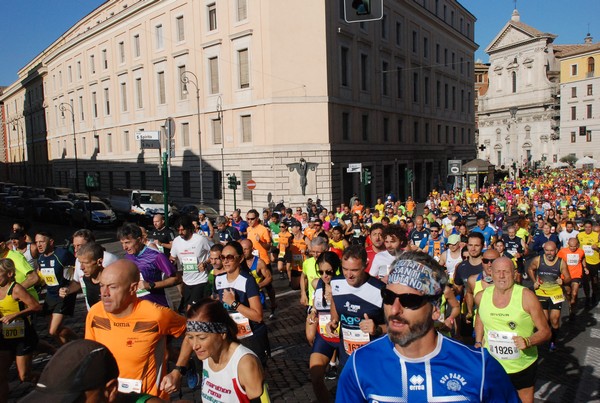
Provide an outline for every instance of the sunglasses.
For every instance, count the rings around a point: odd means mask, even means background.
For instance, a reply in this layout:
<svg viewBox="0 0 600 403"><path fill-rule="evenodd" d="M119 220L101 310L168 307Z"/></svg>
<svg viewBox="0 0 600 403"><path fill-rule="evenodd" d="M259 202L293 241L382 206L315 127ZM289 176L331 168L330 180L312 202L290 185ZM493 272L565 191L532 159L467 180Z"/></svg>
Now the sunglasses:
<svg viewBox="0 0 600 403"><path fill-rule="evenodd" d="M495 260L496 260L495 258L491 259L487 258L482 258L482 262L485 264L490 264Z"/></svg>
<svg viewBox="0 0 600 403"><path fill-rule="evenodd" d="M406 293L404 294L397 294L390 290L384 288L380 291L383 299L383 303L387 305L393 305L398 298L402 307L407 309L414 310L418 309L423 306L427 302L433 300L433 298L428 296L423 295Z"/></svg>
<svg viewBox="0 0 600 403"><path fill-rule="evenodd" d="M233 261L239 256L233 255L220 255L220 259L223 261Z"/></svg>
<svg viewBox="0 0 600 403"><path fill-rule="evenodd" d="M254 220L258 217L246 217L247 222L248 221Z"/></svg>
<svg viewBox="0 0 600 403"><path fill-rule="evenodd" d="M329 276L334 276L335 274L335 272L333 271L327 271L317 270L318 274L322 276L324 274L328 275Z"/></svg>

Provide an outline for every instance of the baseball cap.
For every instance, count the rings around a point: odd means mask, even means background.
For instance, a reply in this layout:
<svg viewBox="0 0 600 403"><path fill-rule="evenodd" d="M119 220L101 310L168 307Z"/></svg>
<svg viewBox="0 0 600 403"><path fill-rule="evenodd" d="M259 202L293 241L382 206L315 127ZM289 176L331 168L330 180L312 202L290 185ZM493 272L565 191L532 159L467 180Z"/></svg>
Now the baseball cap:
<svg viewBox="0 0 600 403"><path fill-rule="evenodd" d="M460 235L456 234L453 234L448 237L447 243L453 245L459 243L461 239Z"/></svg>
<svg viewBox="0 0 600 403"><path fill-rule="evenodd" d="M199 211L198 209L198 214L205 214L205 210L201 209Z"/></svg>
<svg viewBox="0 0 600 403"><path fill-rule="evenodd" d="M43 371L35 389L19 402L70 403L77 401L83 392L103 387L107 382L118 377L119 371L115 358L106 346L94 341L82 339L71 342L60 348L48 363Z"/></svg>

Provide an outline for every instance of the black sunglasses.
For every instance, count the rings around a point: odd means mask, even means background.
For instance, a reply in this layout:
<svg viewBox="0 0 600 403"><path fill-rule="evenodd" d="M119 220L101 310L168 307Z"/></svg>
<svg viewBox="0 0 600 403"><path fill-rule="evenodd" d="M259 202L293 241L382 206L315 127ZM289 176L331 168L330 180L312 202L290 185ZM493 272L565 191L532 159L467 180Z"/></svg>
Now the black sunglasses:
<svg viewBox="0 0 600 403"><path fill-rule="evenodd" d="M327 271L317 270L318 274L321 275L326 274L330 276L334 276L335 274L335 272L333 271Z"/></svg>
<svg viewBox="0 0 600 403"><path fill-rule="evenodd" d="M414 294L409 293L401 294L397 294L390 290L384 288L380 291L383 299L383 303L387 305L393 305L398 298L402 307L407 309L414 310L418 309L423 306L426 302L435 300L432 297L424 295Z"/></svg>
<svg viewBox="0 0 600 403"><path fill-rule="evenodd" d="M494 263L492 262L497 259L493 258L492 259L486 258L482 258L482 262L485 264L489 264Z"/></svg>

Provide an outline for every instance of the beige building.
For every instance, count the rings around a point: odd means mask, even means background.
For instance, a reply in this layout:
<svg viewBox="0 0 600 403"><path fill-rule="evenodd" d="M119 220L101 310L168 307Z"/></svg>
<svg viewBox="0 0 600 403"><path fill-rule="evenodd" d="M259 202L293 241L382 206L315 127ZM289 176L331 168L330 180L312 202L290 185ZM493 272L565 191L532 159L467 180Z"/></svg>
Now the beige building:
<svg viewBox="0 0 600 403"><path fill-rule="evenodd" d="M86 172L99 172L103 192L118 187L162 188L158 172L159 149L143 149L134 134L141 131L162 131L168 117L175 121L175 156L171 159L170 198L180 203L204 201L223 210L222 174L234 174L243 182L237 192L238 208L264 207L271 201L298 204L310 197L320 197L326 206L344 201L359 190L359 175L345 172L351 162L372 170L373 182L366 188L367 202L390 191L405 197L404 170L411 167L416 173L415 195L422 199L428 189L446 181L447 159L471 160L474 156L474 114L473 39L475 18L456 1L386 1L382 21L351 24L344 22L343 0L306 4L298 1L234 0L217 2L213 0L109 0L80 21L19 72L20 80L9 87L0 98L7 109L6 122L25 121L26 147L12 134L7 137L10 162L18 163L23 159L37 161L29 182L73 186L76 175L81 189ZM232 190L225 189L225 210L233 208ZM243 186L251 178L258 184L252 193ZM190 78L185 87L181 76Z"/></svg>

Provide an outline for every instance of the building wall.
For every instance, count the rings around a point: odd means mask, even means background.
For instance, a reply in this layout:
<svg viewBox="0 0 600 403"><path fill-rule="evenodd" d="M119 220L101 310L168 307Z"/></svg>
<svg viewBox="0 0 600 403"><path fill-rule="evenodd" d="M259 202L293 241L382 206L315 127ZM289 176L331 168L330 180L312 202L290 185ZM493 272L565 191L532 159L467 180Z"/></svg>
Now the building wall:
<svg viewBox="0 0 600 403"><path fill-rule="evenodd" d="M423 198L429 188L445 181L447 159L473 159L473 89L474 17L455 1L425 2L405 0L385 3L385 20L360 24L347 24L343 19L343 0L320 2L309 7L293 0L267 1L118 0L106 2L76 24L40 56L44 69L48 155L54 184L74 187L75 160L81 188L86 172L100 172L102 191L125 186L161 188L158 149L143 149L134 136L137 131L161 131L168 117L175 119L175 157L171 159L170 198L181 203L199 201L199 152L201 148L204 202L223 209L221 173L234 174L244 182L237 192L237 207L265 207L271 200L299 203L310 197L320 197L325 205L342 202L359 189L358 175L345 173L348 163L361 162L372 169L374 181L367 189L367 202L384 192L404 193L404 168L414 168L419 180L414 191ZM302 158L316 169L307 171L307 184L303 195L299 174L293 167ZM185 70L196 74L192 77L185 94L180 74ZM250 177L258 183L253 194L241 188ZM225 209L230 212L233 205L232 191L225 189ZM242 67L244 53L248 55L247 75ZM199 89L199 117L195 89ZM349 49L343 62L342 48Z"/></svg>
<svg viewBox="0 0 600 403"><path fill-rule="evenodd" d="M583 49L575 55L565 57L561 59L561 134L556 154L553 158L557 161L569 154L573 154L579 158L589 156L596 159L600 159L600 150L594 146L600 135L600 47L596 43L591 51ZM590 59L595 61L590 65Z"/></svg>

